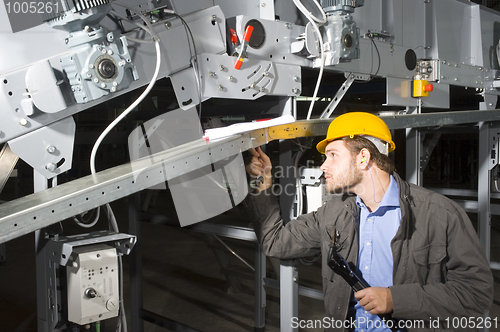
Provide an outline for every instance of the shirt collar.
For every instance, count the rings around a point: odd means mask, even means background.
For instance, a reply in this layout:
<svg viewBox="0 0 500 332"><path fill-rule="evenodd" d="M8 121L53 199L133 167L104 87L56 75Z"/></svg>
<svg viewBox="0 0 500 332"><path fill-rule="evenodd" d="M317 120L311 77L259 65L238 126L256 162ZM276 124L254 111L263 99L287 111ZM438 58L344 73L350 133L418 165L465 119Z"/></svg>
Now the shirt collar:
<svg viewBox="0 0 500 332"><path fill-rule="evenodd" d="M400 206L399 199L399 190L397 184L397 183L392 175L390 175L390 183L387 190L384 195L377 209L378 210L382 207L398 207ZM356 196L356 203L359 207L364 208L366 208L365 204L362 201L359 197L360 196Z"/></svg>

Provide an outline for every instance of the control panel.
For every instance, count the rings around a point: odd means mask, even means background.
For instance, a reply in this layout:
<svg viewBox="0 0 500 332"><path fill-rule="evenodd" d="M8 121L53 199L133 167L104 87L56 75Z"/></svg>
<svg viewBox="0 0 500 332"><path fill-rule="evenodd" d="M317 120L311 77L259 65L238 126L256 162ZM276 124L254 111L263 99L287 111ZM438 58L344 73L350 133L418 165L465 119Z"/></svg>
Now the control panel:
<svg viewBox="0 0 500 332"><path fill-rule="evenodd" d="M116 249L105 245L97 245L90 247L75 248L72 257L72 261L68 262L67 269L68 309L68 320L77 324L82 325L118 316L119 308L119 289L118 266L118 258Z"/></svg>

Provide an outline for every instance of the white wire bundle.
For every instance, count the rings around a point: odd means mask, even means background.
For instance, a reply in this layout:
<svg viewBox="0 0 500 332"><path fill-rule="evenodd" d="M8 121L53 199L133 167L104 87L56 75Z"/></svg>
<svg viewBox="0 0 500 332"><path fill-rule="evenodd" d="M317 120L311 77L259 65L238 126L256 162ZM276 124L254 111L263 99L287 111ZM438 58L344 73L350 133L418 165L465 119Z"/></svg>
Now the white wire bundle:
<svg viewBox="0 0 500 332"><path fill-rule="evenodd" d="M322 19L319 19L313 15L305 7L300 0L293 0L295 5L302 13L306 17L313 27L318 37L319 42L320 46L320 68L316 85L311 102L308 112L307 117L308 121L310 119L316 98L319 88L323 74L324 68L324 55L325 51L324 48L323 39L317 23L322 24L327 23L327 19L326 14L320 4L315 0L313 1L319 9L322 15Z"/></svg>

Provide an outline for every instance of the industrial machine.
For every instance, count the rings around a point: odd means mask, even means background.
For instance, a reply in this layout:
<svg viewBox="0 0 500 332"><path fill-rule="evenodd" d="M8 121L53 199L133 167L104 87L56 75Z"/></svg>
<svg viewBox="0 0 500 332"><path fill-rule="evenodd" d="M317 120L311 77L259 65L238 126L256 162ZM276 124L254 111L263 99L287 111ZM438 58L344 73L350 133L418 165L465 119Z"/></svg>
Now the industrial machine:
<svg viewBox="0 0 500 332"><path fill-rule="evenodd" d="M489 258L492 184L496 184L499 134L493 122L500 120L500 113L496 110L500 85L500 13L466 0L385 1L381 0L153 0L86 1L42 0L35 2L5 0L0 9L0 141L8 150L0 154L2 188L19 156L35 170L35 194L0 205L0 243L36 231L39 270L50 261L57 267L39 277L39 331L59 331L71 324L83 325L118 315L119 256L130 253L136 237L120 233L116 226L105 234L86 235L76 241L46 232L46 227L71 217L86 228L96 224L82 217L88 211L106 211L111 221L115 217L107 203L154 186L169 186L182 225L194 224L233 208L245 198L247 187L241 152L272 141L300 139L296 155L282 165L298 169L301 157L314 137L324 135L333 115L362 107L380 115L392 130L405 130L407 180L422 184L422 173L439 135L426 140L423 128L479 124L479 160L477 204L480 237ZM108 133L140 105L157 81L167 78L176 96L176 110L147 119L130 133L128 144L132 163L97 172L96 167L97 150ZM94 144L90 158L91 175L57 186L57 177L75 167L72 162L76 125L73 116L134 91L143 91L105 129ZM291 196L290 215L295 216L321 204L325 198L317 168L304 166L290 181L299 194ZM68 288L57 294L48 286L55 279L64 281ZM472 108L464 110L455 100L468 95ZM214 99L223 101L215 114L208 104ZM294 308L283 311L283 321L290 321ZM195 192L201 193L189 205L185 198ZM291 267L282 277L292 280L295 272ZM339 106L352 91L357 98L348 97L349 106ZM369 100L374 91L385 100ZM102 277L98 287L87 281ZM304 204L303 191L311 200ZM297 293L283 286L283 292ZM227 114L236 117L226 122ZM54 301L66 306L53 306ZM253 110L258 102L260 111Z"/></svg>

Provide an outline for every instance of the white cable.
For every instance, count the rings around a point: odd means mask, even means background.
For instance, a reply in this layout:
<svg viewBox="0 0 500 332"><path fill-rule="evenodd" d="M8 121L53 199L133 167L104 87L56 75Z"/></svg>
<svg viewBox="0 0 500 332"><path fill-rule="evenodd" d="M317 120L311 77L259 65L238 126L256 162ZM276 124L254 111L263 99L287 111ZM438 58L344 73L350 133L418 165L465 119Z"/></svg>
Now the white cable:
<svg viewBox="0 0 500 332"><path fill-rule="evenodd" d="M319 88L323 74L324 66L324 55L325 51L324 48L323 39L320 31L318 26L315 21L315 17L312 16L302 4L299 0L292 0L296 6L303 14L309 21L313 27L318 37L320 45L320 68L316 85L306 119L309 120L311 116L314 105ZM319 7L319 5L315 0L315 2ZM323 13L325 12L321 9ZM325 17L326 20L326 14Z"/></svg>
<svg viewBox="0 0 500 332"><path fill-rule="evenodd" d="M136 22L124 16L113 10L109 12L111 13L111 14L118 17L123 20L132 24L133 24L147 32L152 36L153 36L153 32L147 27Z"/></svg>
<svg viewBox="0 0 500 332"><path fill-rule="evenodd" d="M153 87L158 77L161 63L161 51L158 37L154 29L148 21L142 14L127 6L115 1L115 3L124 7L134 12L140 16L147 25L149 29L145 29L152 37L155 43L156 55L156 67L152 79L146 88L140 96L125 110L101 133L93 147L90 159L90 166L92 175L96 173L95 164L95 159L97 151L100 145L109 132L132 111L136 108L139 103L147 96ZM127 331L127 328L123 298L120 302L120 319L117 327L118 331ZM119 231L115 216L114 215L110 205L106 204L108 214L108 218L112 226L112 228L115 232ZM119 273L123 276L122 272Z"/></svg>
<svg viewBox="0 0 500 332"><path fill-rule="evenodd" d="M153 38L154 39L159 40L158 36L156 33L156 32L151 24L147 18L141 13L135 9L127 5L117 1L112 2L117 5L121 6L138 15L144 22L147 26L149 30L150 31L148 31ZM139 25L138 26L142 28L144 28Z"/></svg>
<svg viewBox="0 0 500 332"><path fill-rule="evenodd" d="M318 2L317 0L313 0L314 4L315 3L319 10L322 16L322 19L318 19L318 18L312 15L312 12L308 11L306 7L304 6L300 0L296 0L298 1L294 1L294 2L297 7L303 14L307 16L308 14L311 18L311 19L320 24L324 24L327 23L327 19L326 14L324 10Z"/></svg>
<svg viewBox="0 0 500 332"><path fill-rule="evenodd" d="M123 112L103 131L97 140L93 147L91 154L90 163L91 173L94 174L96 173L95 166L95 159L97 151L99 147L103 140L111 130L133 110L149 93L153 87L157 79L159 72L161 60L161 53L159 41L155 40L155 43L157 58L155 71L151 80L147 87L141 95Z"/></svg>
<svg viewBox="0 0 500 332"><path fill-rule="evenodd" d="M98 207L97 210L96 216L92 222L88 223L84 223L79 220L75 215L73 218L73 219L78 226L85 228L90 228L96 225L99 219L100 215L100 207Z"/></svg>

